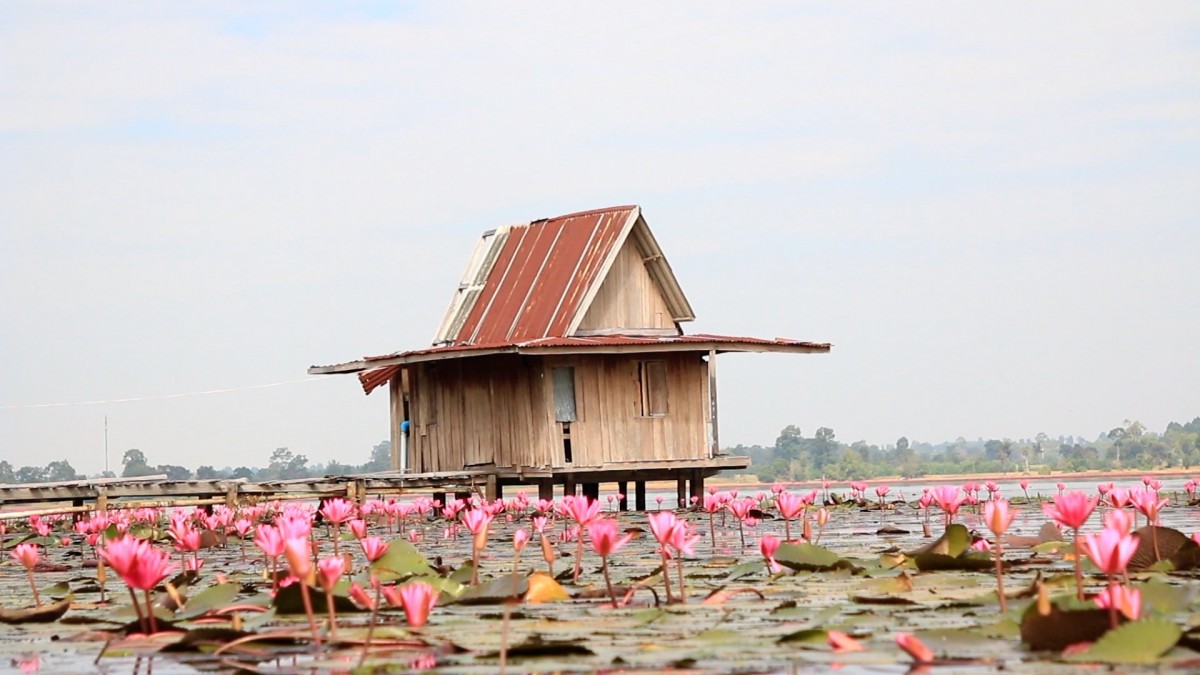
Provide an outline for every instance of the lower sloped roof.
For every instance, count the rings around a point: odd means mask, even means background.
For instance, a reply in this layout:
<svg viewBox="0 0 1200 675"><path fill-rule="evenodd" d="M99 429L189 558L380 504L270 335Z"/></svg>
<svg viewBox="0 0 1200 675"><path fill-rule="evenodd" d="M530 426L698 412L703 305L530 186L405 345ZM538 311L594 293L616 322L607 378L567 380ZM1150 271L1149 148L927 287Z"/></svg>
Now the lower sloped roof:
<svg viewBox="0 0 1200 675"><path fill-rule="evenodd" d="M310 366L309 374L333 374L358 373L365 392L369 393L392 378L400 367L407 364L461 358L469 358L499 354L545 355L560 354L651 353L678 352L765 352L824 353L830 350L831 344L777 338L771 339L701 334L651 337L616 335L581 337L544 338L515 343L445 346L367 357L354 361L323 366Z"/></svg>

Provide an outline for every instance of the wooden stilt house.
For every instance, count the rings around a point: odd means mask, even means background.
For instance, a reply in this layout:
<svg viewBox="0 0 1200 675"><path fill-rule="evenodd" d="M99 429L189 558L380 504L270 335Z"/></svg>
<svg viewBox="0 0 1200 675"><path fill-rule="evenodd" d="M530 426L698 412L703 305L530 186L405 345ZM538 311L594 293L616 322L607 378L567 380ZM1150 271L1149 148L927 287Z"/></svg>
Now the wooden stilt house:
<svg viewBox="0 0 1200 675"><path fill-rule="evenodd" d="M716 359L719 352L828 352L829 344L787 340L684 334L680 325L694 319L693 311L653 234L637 206L623 206L572 214L486 231L478 242L431 347L326 366L309 367L310 374L357 373L366 393L387 385L391 399L391 432L394 468L414 473L478 471L496 496L504 484L538 484L544 497L559 483L572 493L577 485L594 496L601 482L635 482L638 507L643 509L645 480L677 479L681 498L690 479L692 495L700 492L704 477L723 469L747 467L748 458L721 456L718 433Z"/></svg>

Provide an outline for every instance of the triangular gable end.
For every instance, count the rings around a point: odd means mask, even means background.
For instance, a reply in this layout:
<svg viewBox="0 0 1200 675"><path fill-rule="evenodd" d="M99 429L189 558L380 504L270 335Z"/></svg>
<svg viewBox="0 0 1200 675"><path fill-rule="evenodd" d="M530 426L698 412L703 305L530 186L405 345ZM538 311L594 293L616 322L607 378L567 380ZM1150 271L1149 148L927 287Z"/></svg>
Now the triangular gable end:
<svg viewBox="0 0 1200 675"><path fill-rule="evenodd" d="M567 331L570 336L624 335L643 336L682 335L678 323L694 320L694 314L667 260L639 211L636 218L621 240L581 304L578 313Z"/></svg>

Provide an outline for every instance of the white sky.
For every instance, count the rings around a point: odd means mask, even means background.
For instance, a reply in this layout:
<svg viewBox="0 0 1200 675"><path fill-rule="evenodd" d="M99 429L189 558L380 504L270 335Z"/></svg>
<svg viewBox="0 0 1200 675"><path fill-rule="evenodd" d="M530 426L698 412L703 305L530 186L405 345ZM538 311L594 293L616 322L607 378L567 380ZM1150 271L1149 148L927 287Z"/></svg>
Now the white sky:
<svg viewBox="0 0 1200 675"><path fill-rule="evenodd" d="M307 366L428 345L478 234L492 226L615 204L640 203L700 318L686 330L832 341L829 356L731 355L721 358L722 443L771 443L784 425L831 426L843 441L1094 434L1136 417L1155 430L1200 412L1200 3L1149 3L670 3L508 5L291 3L3 3L0 18L0 406L170 394L302 379ZM152 463L262 465L278 445L321 461L362 462L387 432L386 395L363 396L352 376L218 395L102 405L0 409L0 457L20 466L65 458L87 473L103 469L103 417L108 414L113 465L125 448L139 447Z"/></svg>

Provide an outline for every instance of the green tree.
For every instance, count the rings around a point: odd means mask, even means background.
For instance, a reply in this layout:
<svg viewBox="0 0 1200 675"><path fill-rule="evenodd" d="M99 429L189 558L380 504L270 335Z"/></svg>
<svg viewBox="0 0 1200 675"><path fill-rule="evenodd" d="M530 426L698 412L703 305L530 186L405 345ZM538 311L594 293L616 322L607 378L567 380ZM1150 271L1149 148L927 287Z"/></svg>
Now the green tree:
<svg viewBox="0 0 1200 675"><path fill-rule="evenodd" d="M232 471L231 478L238 479L244 479L251 480L255 477L255 473L253 469L241 465Z"/></svg>
<svg viewBox="0 0 1200 675"><path fill-rule="evenodd" d="M16 473L11 463L6 460L2 460L0 463L0 483L12 483L17 481Z"/></svg>
<svg viewBox="0 0 1200 675"><path fill-rule="evenodd" d="M46 468L46 481L68 481L77 479L79 476L71 464L67 460L51 461Z"/></svg>
<svg viewBox="0 0 1200 675"><path fill-rule="evenodd" d="M169 480L190 480L192 477L192 472L185 467L177 465L159 465L154 468L153 473L165 474Z"/></svg>
<svg viewBox="0 0 1200 675"><path fill-rule="evenodd" d="M16 472L16 478L18 483L38 483L46 481L46 469L41 467L23 466Z"/></svg>
<svg viewBox="0 0 1200 675"><path fill-rule="evenodd" d="M195 477L199 480L210 480L219 478L218 472L210 465L200 465L195 472Z"/></svg>
<svg viewBox="0 0 1200 675"><path fill-rule="evenodd" d="M388 471L392 469L391 456L391 444L390 440L384 440L373 447L369 461L361 467L363 472L375 472Z"/></svg>
<svg viewBox="0 0 1200 675"><path fill-rule="evenodd" d="M133 477L151 475L155 472L154 468L148 465L145 455L138 449L132 448L124 452L122 459L123 470L122 477Z"/></svg>

